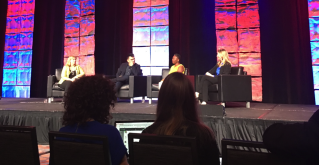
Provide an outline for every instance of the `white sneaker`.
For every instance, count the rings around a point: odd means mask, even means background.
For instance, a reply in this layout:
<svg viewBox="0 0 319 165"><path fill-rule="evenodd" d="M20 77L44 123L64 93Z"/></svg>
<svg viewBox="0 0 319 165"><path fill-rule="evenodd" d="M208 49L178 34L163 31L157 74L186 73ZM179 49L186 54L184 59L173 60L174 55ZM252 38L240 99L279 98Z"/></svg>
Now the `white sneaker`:
<svg viewBox="0 0 319 165"><path fill-rule="evenodd" d="M198 98L199 97L199 93L197 92L195 92L195 97Z"/></svg>
<svg viewBox="0 0 319 165"><path fill-rule="evenodd" d="M202 105L206 105L207 104L204 100L201 104Z"/></svg>

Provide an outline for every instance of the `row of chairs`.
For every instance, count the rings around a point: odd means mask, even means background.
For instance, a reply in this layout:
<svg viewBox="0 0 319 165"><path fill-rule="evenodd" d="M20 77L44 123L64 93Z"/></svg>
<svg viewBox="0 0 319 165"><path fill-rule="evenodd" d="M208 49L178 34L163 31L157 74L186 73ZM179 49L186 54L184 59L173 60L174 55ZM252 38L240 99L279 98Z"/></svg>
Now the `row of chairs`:
<svg viewBox="0 0 319 165"><path fill-rule="evenodd" d="M211 85L209 88L209 97L211 101L215 101L224 103L227 102L239 101L246 102L246 107L250 109L250 102L252 99L252 95L251 76L246 73L243 67L232 67L230 75L224 75L218 76L218 84ZM162 76L129 76L129 84L122 86L118 93L118 97L123 98L130 98L133 104L133 97L143 97L143 99L146 95L149 100L149 104L151 104L153 98L158 98L159 90L158 83L168 75L170 69L162 69ZM64 90L59 87L57 83L61 77L61 73L62 69L56 69L55 75L48 76L47 85L47 97L50 103L54 97L64 97ZM203 75L199 75L195 76L188 75L188 70L185 73L194 86L196 90ZM107 76L111 78L113 76Z"/></svg>
<svg viewBox="0 0 319 165"><path fill-rule="evenodd" d="M129 133L129 161L130 165L149 165L151 161L151 165L173 165L177 164L190 165L198 165L198 159L196 143L196 139L191 137L161 136L142 134L135 134ZM53 132L49 132L50 154L50 165L67 165L71 164L84 165L88 164L105 165L111 165L111 160L109 150L107 137L99 136ZM22 164L35 165L40 165L38 149L35 127L9 126L0 126L0 165L18 165ZM222 165L266 165L270 164L274 165L297 164L297 163L277 157L266 150L262 142L253 142L232 140L222 139ZM101 144L82 143L71 141L67 141L57 140L57 137L72 139L80 139L86 141L101 141Z"/></svg>

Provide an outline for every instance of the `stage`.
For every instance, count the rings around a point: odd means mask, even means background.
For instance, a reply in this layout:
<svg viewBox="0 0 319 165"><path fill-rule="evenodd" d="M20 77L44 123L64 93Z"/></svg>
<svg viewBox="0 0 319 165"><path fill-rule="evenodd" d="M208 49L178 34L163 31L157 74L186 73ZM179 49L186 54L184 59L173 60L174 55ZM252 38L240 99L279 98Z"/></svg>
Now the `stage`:
<svg viewBox="0 0 319 165"><path fill-rule="evenodd" d="M235 102L226 103L226 117L201 115L202 121L208 126L214 130L219 147L222 138L226 138L242 140L256 141L261 142L264 130L270 125L276 122L293 123L306 122L319 107L314 105L273 104L259 103L251 103L251 108L245 108L245 103ZM62 126L61 121L63 113L63 103L62 105L59 99L52 103L45 103L45 98L32 98L28 99L8 98L4 98L0 100L0 125L36 126L37 130L37 137L40 144L48 144L48 131L58 131ZM114 124L114 121L127 120L154 120L156 112L156 100L150 105L147 100L144 104L139 101L135 101L134 104L130 104L128 100L119 100L112 112L113 117L109 124Z"/></svg>

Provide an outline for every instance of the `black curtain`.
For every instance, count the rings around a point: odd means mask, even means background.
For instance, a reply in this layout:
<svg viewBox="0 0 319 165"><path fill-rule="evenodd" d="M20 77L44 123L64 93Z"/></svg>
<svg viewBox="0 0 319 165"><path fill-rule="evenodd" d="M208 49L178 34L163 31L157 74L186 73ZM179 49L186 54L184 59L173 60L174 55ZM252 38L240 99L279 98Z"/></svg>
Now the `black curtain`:
<svg viewBox="0 0 319 165"><path fill-rule="evenodd" d="M116 75L115 74L121 63L125 62L127 54L132 52L133 28L133 0L120 0L112 1L96 0L95 3L95 66L95 70L96 74Z"/></svg>
<svg viewBox="0 0 319 165"><path fill-rule="evenodd" d="M263 102L276 103L303 104L315 104L314 98L313 79L312 71L309 28L308 13L308 4L307 0L259 0L259 7L261 31L262 72L263 94Z"/></svg>
<svg viewBox="0 0 319 165"><path fill-rule="evenodd" d="M174 53L178 53L182 55L181 63L185 65L189 70L192 75L200 74L204 74L216 64L217 60L216 61L217 48L215 20L215 2L211 0L169 0L169 47L170 60L174 54Z"/></svg>
<svg viewBox="0 0 319 165"><path fill-rule="evenodd" d="M54 74L55 69L63 67L64 41L65 0L40 0L35 2L34 30L33 37L33 53L32 62L31 85L31 89L30 93L31 97L46 97L47 80L47 76Z"/></svg>
<svg viewBox="0 0 319 165"><path fill-rule="evenodd" d="M4 55L5 39L6 23L7 9L8 5L8 1L6 0L2 0L0 3L0 67L1 65L0 72L0 95L1 93L0 98L1 99L2 94L2 90L3 72L3 65Z"/></svg>

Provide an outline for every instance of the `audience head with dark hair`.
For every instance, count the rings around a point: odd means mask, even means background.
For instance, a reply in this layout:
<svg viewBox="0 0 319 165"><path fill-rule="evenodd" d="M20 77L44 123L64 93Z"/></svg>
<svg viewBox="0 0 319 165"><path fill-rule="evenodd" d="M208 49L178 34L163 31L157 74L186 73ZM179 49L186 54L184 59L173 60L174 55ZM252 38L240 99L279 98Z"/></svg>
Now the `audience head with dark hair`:
<svg viewBox="0 0 319 165"><path fill-rule="evenodd" d="M65 97L65 101L64 105L65 111L63 118L63 125L79 124L83 124L90 120L94 120L103 123L108 123L110 116L110 109L114 107L114 103L116 102L116 98L114 88L114 83L107 79L102 76L88 76L80 79L72 83L72 84L69 88L67 95Z"/></svg>
<svg viewBox="0 0 319 165"><path fill-rule="evenodd" d="M162 135L170 135L192 137L196 137L197 141L199 157L200 164L219 164L219 153L216 141L213 133L208 127L201 123L198 115L197 106L198 104L195 98L194 91L192 84L184 74L177 72L175 72L170 74L166 77L164 82L160 89L158 99L156 119L154 123L143 131L143 133L155 134Z"/></svg>

